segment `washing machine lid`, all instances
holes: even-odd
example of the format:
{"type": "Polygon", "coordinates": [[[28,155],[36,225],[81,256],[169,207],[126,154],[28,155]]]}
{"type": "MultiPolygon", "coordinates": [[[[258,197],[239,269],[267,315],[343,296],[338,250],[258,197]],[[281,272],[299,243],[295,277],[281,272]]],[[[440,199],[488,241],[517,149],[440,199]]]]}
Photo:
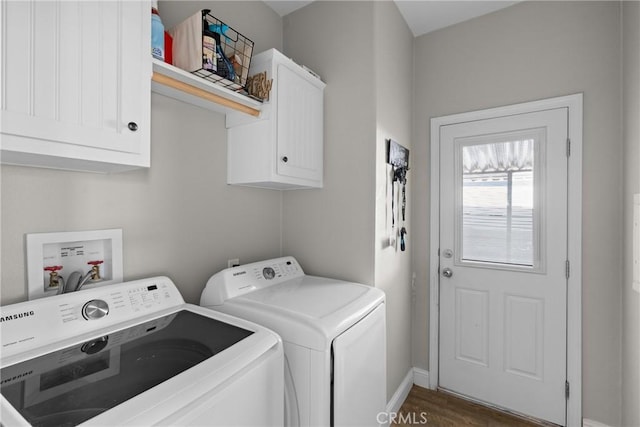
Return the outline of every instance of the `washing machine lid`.
{"type": "Polygon", "coordinates": [[[67,347],[0,369],[1,386],[0,393],[30,424],[41,426],[77,425],[130,399],[135,397],[227,349],[254,332],[185,310],[158,318],[75,345],[67,347]]]}
{"type": "Polygon", "coordinates": [[[361,284],[314,276],[307,275],[267,287],[227,300],[221,310],[250,320],[274,330],[286,341],[323,351],[329,348],[333,339],[360,320],[380,304],[384,302],[384,294],[381,290],[361,284]]]}

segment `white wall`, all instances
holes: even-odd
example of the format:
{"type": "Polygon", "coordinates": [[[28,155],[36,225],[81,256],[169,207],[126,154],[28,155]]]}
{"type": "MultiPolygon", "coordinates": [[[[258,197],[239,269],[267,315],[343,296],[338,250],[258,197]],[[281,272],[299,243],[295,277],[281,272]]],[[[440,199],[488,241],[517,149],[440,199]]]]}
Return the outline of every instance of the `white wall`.
{"type": "MultiPolygon", "coordinates": [[[[187,301],[197,303],[202,289],[210,275],[225,267],[227,259],[239,257],[243,263],[280,255],[281,199],[280,193],[226,186],[226,132],[223,116],[155,94],[152,98],[151,169],[112,175],[102,175],[10,166],[1,166],[1,304],[25,300],[27,295],[24,258],[24,235],[28,233],[113,228],[122,228],[124,235],[124,275],[127,280],[159,274],[168,275],[176,282],[187,301]]],[[[264,49],[272,47],[281,48],[283,20],[262,2],[160,2],[161,13],[168,26],[206,6],[241,32],[246,28],[247,35],[264,49]]]]}
{"type": "Polygon", "coordinates": [[[640,1],[627,1],[622,4],[623,28],[623,109],[624,163],[624,193],[623,197],[624,213],[624,274],[622,284],[623,321],[622,338],[622,426],[640,426],[640,294],[632,290],[632,239],[633,215],[632,200],[633,194],[640,193],[640,1]]]}
{"type": "Polygon", "coordinates": [[[526,2],[417,38],[415,43],[414,108],[414,157],[413,207],[414,229],[413,266],[417,276],[418,295],[414,317],[414,366],[428,369],[428,313],[429,205],[429,119],[438,116],[581,92],[584,96],[583,230],[583,408],[585,417],[611,425],[619,425],[621,421],[621,332],[622,228],[622,151],[620,87],[620,5],[616,2],[526,2]]]}

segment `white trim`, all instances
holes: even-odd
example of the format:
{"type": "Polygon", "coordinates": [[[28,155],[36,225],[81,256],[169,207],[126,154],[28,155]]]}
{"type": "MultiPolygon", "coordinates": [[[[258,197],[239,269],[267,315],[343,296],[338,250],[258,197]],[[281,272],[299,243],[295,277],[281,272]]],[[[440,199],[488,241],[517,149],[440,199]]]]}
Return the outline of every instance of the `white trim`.
{"type": "Polygon", "coordinates": [[[429,275],[430,291],[429,311],[430,315],[429,342],[429,388],[436,389],[438,385],[439,359],[439,287],[438,262],[439,238],[440,180],[439,162],[440,126],[557,108],[568,108],[568,129],[571,142],[571,154],[569,158],[568,181],[569,187],[568,202],[568,257],[571,267],[571,273],[567,283],[567,379],[571,386],[571,392],[567,404],[567,426],[578,426],[582,425],[582,275],[582,155],[583,136],[582,132],[583,112],[583,93],[489,109],[434,118],[431,119],[431,160],[430,257],[430,271],[429,275]]]}
{"type": "Polygon", "coordinates": [[[441,119],[432,118],[431,123],[430,140],[431,150],[430,221],[430,254],[429,285],[430,289],[429,296],[429,368],[431,374],[429,377],[429,388],[433,390],[438,388],[439,358],[439,276],[438,272],[439,266],[439,243],[440,239],[439,202],[440,177],[439,164],[440,153],[439,146],[440,138],[439,129],[441,125],[441,119]]]}
{"type": "Polygon", "coordinates": [[[387,413],[397,413],[404,402],[407,398],[414,384],[424,388],[429,388],[429,371],[419,368],[413,367],[408,372],[387,405],[387,413]]]}
{"type": "Polygon", "coordinates": [[[413,383],[418,386],[425,388],[429,388],[429,372],[423,369],[414,367],[413,370],[413,383]]]}
{"type": "Polygon", "coordinates": [[[391,398],[387,405],[386,413],[397,413],[406,399],[409,394],[413,384],[414,374],[414,368],[410,369],[394,394],[391,398]]]}
{"type": "Polygon", "coordinates": [[[583,148],[583,94],[579,94],[564,98],[569,110],[569,136],[571,140],[571,154],[569,158],[568,175],[568,219],[568,257],[571,267],[571,273],[567,282],[568,286],[567,305],[567,380],[571,386],[571,393],[567,403],[567,425],[572,426],[580,426],[582,422],[582,170],[583,148]]]}
{"type": "Polygon", "coordinates": [[[609,425],[585,418],[583,421],[582,426],[585,427],[610,427],[609,425]]]}

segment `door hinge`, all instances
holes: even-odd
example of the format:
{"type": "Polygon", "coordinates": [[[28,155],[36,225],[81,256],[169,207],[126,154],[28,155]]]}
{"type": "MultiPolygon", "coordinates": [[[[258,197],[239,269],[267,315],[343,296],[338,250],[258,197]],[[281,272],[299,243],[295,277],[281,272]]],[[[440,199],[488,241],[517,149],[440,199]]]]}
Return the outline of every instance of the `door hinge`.
{"type": "Polygon", "coordinates": [[[568,381],[565,381],[565,395],[566,399],[569,399],[570,393],[570,385],[568,381]]]}
{"type": "Polygon", "coordinates": [[[566,156],[569,157],[570,157],[571,153],[571,142],[570,138],[567,138],[566,143],[566,156]]]}
{"type": "Polygon", "coordinates": [[[570,261],[568,260],[566,260],[565,267],[565,271],[566,279],[569,279],[570,275],[570,261]]]}

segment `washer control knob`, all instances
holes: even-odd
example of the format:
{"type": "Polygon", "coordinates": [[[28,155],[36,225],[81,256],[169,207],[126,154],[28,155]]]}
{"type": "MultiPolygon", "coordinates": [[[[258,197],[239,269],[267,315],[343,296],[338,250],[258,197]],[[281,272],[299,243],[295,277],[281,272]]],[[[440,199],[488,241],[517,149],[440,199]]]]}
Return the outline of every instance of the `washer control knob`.
{"type": "Polygon", "coordinates": [[[270,280],[276,277],[274,276],[276,275],[274,269],[270,267],[265,267],[263,270],[263,275],[265,279],[270,280]]]}
{"type": "Polygon", "coordinates": [[[82,310],[82,314],[85,319],[90,320],[94,320],[99,319],[105,316],[109,313],[109,306],[105,301],[96,299],[88,302],[83,306],[82,310]]]}

